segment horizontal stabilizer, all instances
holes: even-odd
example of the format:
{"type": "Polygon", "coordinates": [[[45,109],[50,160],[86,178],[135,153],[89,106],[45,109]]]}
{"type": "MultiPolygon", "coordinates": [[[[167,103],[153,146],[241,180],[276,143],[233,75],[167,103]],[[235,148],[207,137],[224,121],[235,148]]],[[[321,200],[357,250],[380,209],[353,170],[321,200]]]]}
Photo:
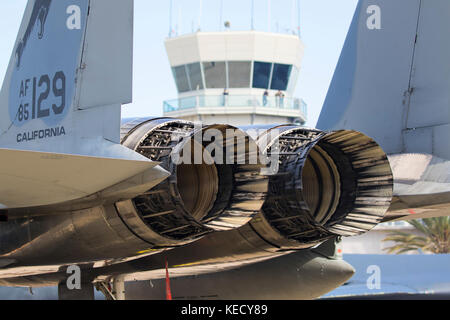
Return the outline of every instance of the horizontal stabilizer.
{"type": "Polygon", "coordinates": [[[54,204],[82,198],[116,185],[149,169],[155,167],[158,163],[147,160],[132,160],[90,157],[73,155],[0,149],[0,203],[9,208],[19,208],[54,204]]]}
{"type": "Polygon", "coordinates": [[[450,215],[450,161],[434,156],[427,154],[397,154],[389,156],[389,160],[395,177],[394,186],[394,198],[388,213],[384,219],[388,221],[395,220],[405,220],[438,217],[450,215]]]}
{"type": "Polygon", "coordinates": [[[427,154],[398,154],[389,156],[389,160],[396,179],[394,189],[394,196],[405,196],[418,197],[426,195],[450,193],[450,161],[434,156],[427,154]]]}

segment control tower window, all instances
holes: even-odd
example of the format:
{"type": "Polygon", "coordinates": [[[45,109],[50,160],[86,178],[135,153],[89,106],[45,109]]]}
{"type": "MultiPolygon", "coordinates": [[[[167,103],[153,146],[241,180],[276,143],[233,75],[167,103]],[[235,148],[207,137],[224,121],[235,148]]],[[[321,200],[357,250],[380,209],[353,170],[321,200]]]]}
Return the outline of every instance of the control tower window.
{"type": "Polygon", "coordinates": [[[185,65],[184,65],[172,68],[177,87],[179,93],[190,91],[190,87],[185,65]]]}
{"type": "Polygon", "coordinates": [[[205,62],[203,64],[206,86],[206,88],[227,88],[226,66],[226,62],[205,62]]]}
{"type": "Polygon", "coordinates": [[[193,63],[187,65],[187,68],[189,76],[191,88],[191,91],[201,90],[204,88],[203,83],[200,63],[193,63]]]}
{"type": "Polygon", "coordinates": [[[287,88],[292,68],[292,65],[279,64],[275,64],[274,67],[272,80],[271,85],[271,89],[274,90],[280,90],[285,91],[287,88]]]}
{"type": "Polygon", "coordinates": [[[228,62],[229,80],[229,88],[249,88],[250,86],[251,66],[251,62],[247,61],[234,61],[228,62]]]}
{"type": "Polygon", "coordinates": [[[255,88],[268,89],[269,85],[271,71],[272,67],[272,63],[258,62],[255,61],[254,64],[253,86],[255,88]]]}
{"type": "Polygon", "coordinates": [[[288,92],[293,93],[296,87],[298,78],[299,76],[299,67],[298,69],[295,65],[294,67],[293,65],[290,77],[289,84],[287,90],[288,92]]]}

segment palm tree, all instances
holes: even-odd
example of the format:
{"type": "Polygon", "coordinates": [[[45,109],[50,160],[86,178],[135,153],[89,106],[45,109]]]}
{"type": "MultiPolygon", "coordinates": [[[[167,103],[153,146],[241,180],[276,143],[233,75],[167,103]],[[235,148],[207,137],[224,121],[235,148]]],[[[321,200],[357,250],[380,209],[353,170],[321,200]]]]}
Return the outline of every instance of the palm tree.
{"type": "Polygon", "coordinates": [[[412,251],[420,251],[438,254],[450,253],[450,217],[440,217],[436,218],[431,218],[407,221],[417,230],[424,235],[420,236],[414,234],[398,231],[390,232],[388,236],[382,241],[394,241],[396,244],[385,249],[389,253],[401,254],[412,251]]]}

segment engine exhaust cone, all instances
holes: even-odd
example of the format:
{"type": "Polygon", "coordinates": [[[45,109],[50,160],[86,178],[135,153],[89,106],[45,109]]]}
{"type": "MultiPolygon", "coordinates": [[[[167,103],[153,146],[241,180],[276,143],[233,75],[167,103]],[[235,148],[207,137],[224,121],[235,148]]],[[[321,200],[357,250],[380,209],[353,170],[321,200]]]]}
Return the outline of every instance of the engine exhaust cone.
{"type": "Polygon", "coordinates": [[[308,248],[335,236],[354,236],[367,232],[381,222],[391,202],[393,190],[393,177],[387,156],[375,141],[361,133],[353,131],[323,132],[317,130],[288,126],[275,127],[279,132],[267,144],[263,142],[269,131],[260,137],[259,144],[267,154],[278,154],[279,170],[270,177],[268,196],[260,214],[250,222],[253,229],[268,242],[281,249],[308,248]]]}
{"type": "Polygon", "coordinates": [[[255,141],[241,130],[227,125],[219,125],[196,127],[194,123],[181,120],[161,118],[147,121],[131,128],[122,136],[122,144],[154,161],[158,161],[163,168],[172,173],[168,179],[146,193],[132,200],[117,205],[119,213],[125,222],[130,221],[130,228],[139,229],[139,236],[154,244],[163,245],[183,244],[194,240],[210,232],[236,229],[249,222],[260,210],[267,194],[268,178],[260,174],[264,167],[259,160],[259,150],[255,141]]]}

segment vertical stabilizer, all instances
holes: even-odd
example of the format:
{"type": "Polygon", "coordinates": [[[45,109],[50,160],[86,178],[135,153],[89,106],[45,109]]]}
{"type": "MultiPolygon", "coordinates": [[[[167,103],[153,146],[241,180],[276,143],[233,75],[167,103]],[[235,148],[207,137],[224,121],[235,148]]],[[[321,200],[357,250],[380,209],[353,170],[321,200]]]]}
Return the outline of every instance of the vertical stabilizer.
{"type": "Polygon", "coordinates": [[[429,154],[445,159],[450,159],[450,61],[450,41],[446,35],[450,27],[450,0],[360,0],[318,123],[319,129],[351,129],[360,131],[374,138],[388,154],[409,153],[429,154]]]}
{"type": "Polygon", "coordinates": [[[6,148],[72,154],[112,157],[135,157],[132,153],[119,145],[120,131],[121,105],[132,101],[133,0],[29,0],[25,12],[0,95],[0,148],[6,148]]]}

